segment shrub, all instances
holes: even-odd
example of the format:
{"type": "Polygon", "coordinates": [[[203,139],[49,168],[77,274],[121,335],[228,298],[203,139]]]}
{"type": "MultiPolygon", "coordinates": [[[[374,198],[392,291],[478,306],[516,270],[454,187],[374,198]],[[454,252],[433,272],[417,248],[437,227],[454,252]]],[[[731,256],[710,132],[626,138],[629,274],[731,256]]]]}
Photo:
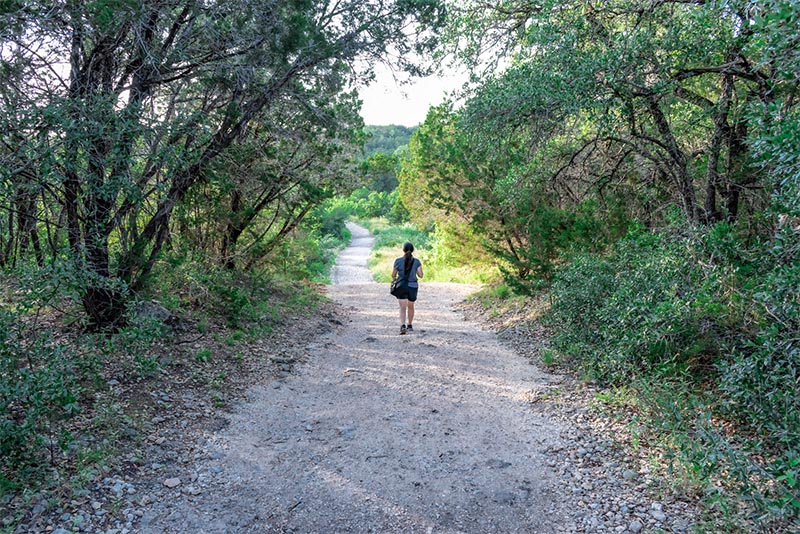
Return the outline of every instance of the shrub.
{"type": "Polygon", "coordinates": [[[596,251],[605,246],[610,238],[619,232],[617,226],[622,223],[609,216],[604,222],[600,217],[594,204],[589,202],[572,211],[540,204],[536,204],[519,213],[514,221],[494,241],[485,243],[487,249],[501,261],[500,266],[505,282],[518,293],[532,295],[546,287],[558,265],[572,254],[584,251],[596,251]]]}
{"type": "Polygon", "coordinates": [[[748,318],[754,325],[755,335],[734,345],[732,359],[721,367],[721,389],[725,392],[727,413],[737,415],[747,426],[760,435],[768,435],[782,447],[794,452],[796,458],[800,453],[800,357],[800,247],[800,231],[785,237],[781,246],[774,246],[765,262],[775,265],[754,288],[748,318]]]}
{"type": "Polygon", "coordinates": [[[12,489],[20,483],[26,484],[26,471],[44,464],[55,464],[60,458],[60,451],[66,449],[72,439],[64,422],[79,412],[78,402],[82,389],[78,380],[83,374],[78,367],[78,358],[68,347],[60,344],[46,334],[33,334],[25,325],[25,319],[12,311],[1,311],[0,317],[0,415],[0,488],[12,489]]]}
{"type": "Polygon", "coordinates": [[[324,204],[318,208],[310,219],[311,224],[307,224],[306,226],[314,227],[313,221],[316,217],[319,221],[318,232],[320,236],[329,236],[336,240],[346,244],[350,238],[350,234],[345,225],[345,223],[351,216],[354,210],[348,203],[335,199],[334,200],[324,204]]]}
{"type": "Polygon", "coordinates": [[[605,383],[621,383],[638,376],[650,374],[663,367],[699,372],[706,369],[720,351],[718,305],[715,284],[706,284],[707,274],[698,263],[696,241],[690,237],[650,234],[636,231],[620,241],[609,255],[579,254],[556,274],[552,290],[553,305],[548,319],[557,329],[553,339],[554,346],[568,359],[573,359],[593,377],[605,383]]]}
{"type": "Polygon", "coordinates": [[[659,431],[690,478],[724,485],[738,503],[749,503],[758,525],[795,524],[800,514],[800,395],[798,388],[800,373],[800,237],[797,233],[762,242],[744,238],[733,225],[721,224],[704,230],[675,230],[650,233],[634,230],[604,255],[579,253],[557,271],[551,289],[552,305],[546,319],[553,328],[552,345],[559,359],[606,384],[633,385],[644,405],[650,405],[651,426],[659,431]]]}

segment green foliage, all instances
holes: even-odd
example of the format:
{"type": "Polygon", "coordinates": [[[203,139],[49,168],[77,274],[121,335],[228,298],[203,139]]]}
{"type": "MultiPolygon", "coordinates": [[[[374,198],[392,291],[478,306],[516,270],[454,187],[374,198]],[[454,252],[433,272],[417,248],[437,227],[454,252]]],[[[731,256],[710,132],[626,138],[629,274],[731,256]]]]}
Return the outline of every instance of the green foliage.
{"type": "Polygon", "coordinates": [[[348,197],[352,207],[352,213],[356,218],[364,219],[386,217],[390,216],[398,194],[396,191],[389,192],[381,191],[372,191],[365,187],[356,190],[348,197]]]}
{"type": "Polygon", "coordinates": [[[503,261],[501,269],[506,283],[522,294],[531,294],[541,288],[542,284],[549,280],[558,262],[568,253],[585,250],[598,250],[604,245],[607,238],[604,234],[608,230],[591,210],[581,210],[571,211],[540,205],[532,208],[530,212],[519,215],[525,219],[518,224],[524,236],[517,241],[517,246],[500,247],[489,241],[487,248],[503,261]]]}
{"type": "Polygon", "coordinates": [[[414,255],[423,262],[424,281],[451,282],[474,284],[495,281],[498,277],[498,273],[494,266],[487,262],[487,257],[480,247],[474,236],[454,226],[442,225],[430,231],[408,224],[397,226],[386,221],[373,219],[363,222],[375,236],[375,243],[368,264],[376,281],[389,282],[394,259],[402,255],[402,245],[409,240],[415,247],[414,255]]]}
{"type": "Polygon", "coordinates": [[[555,352],[551,349],[543,349],[540,354],[540,357],[543,364],[548,367],[553,366],[555,362],[555,352]]]}
{"type": "Polygon", "coordinates": [[[113,334],[103,333],[93,335],[90,339],[92,345],[97,352],[108,357],[115,357],[120,353],[132,355],[132,366],[129,370],[133,375],[142,379],[155,376],[160,369],[159,356],[152,351],[153,344],[166,334],[168,329],[163,323],[155,317],[144,314],[137,313],[137,303],[132,303],[128,315],[125,326],[113,334]]]}
{"type": "Polygon", "coordinates": [[[343,244],[347,243],[351,236],[344,223],[352,216],[351,208],[348,202],[339,197],[327,201],[312,212],[307,220],[306,225],[314,230],[322,237],[330,237],[343,244]]]}
{"type": "MultiPolygon", "coordinates": [[[[82,305],[96,327],[119,327],[127,298],[147,288],[151,272],[167,249],[186,249],[217,258],[227,269],[250,269],[278,249],[313,207],[332,195],[352,190],[363,122],[358,113],[358,95],[352,88],[373,77],[375,61],[362,61],[367,57],[385,61],[401,71],[422,75],[427,69],[416,62],[433,48],[446,11],[440,0],[404,1],[344,0],[331,10],[327,4],[297,0],[210,0],[146,5],[134,0],[94,0],[77,3],[30,0],[2,3],[4,51],[0,71],[0,266],[28,260],[40,265],[64,256],[87,273],[82,305]],[[411,23],[418,31],[406,31],[411,23]]],[[[312,273],[324,265],[313,261],[312,273]]]]}
{"type": "Polygon", "coordinates": [[[737,420],[753,434],[753,449],[769,459],[762,467],[774,481],[774,490],[754,493],[762,506],[795,518],[800,517],[800,490],[797,483],[800,460],[800,399],[797,386],[800,369],[800,218],[800,113],[797,106],[786,105],[786,100],[797,100],[796,70],[800,62],[796,44],[797,34],[795,28],[800,17],[800,5],[784,0],[768,0],[762,4],[754,20],[754,27],[761,39],[750,51],[757,55],[760,66],[769,64],[775,80],[774,88],[779,101],[755,102],[751,107],[753,129],[750,134],[750,142],[757,163],[771,175],[773,187],[771,236],[757,250],[762,269],[750,277],[740,290],[742,299],[748,307],[745,335],[732,346],[731,356],[720,368],[720,390],[724,396],[721,409],[726,416],[737,420]]]}
{"type": "Polygon", "coordinates": [[[81,332],[80,314],[76,313],[80,285],[75,270],[56,263],[45,269],[25,268],[12,277],[5,274],[3,282],[4,292],[0,306],[0,455],[0,485],[3,493],[37,488],[49,482],[55,472],[61,475],[72,473],[78,478],[94,470],[93,459],[101,460],[106,457],[127,418],[110,411],[117,410],[101,392],[106,386],[102,372],[108,359],[113,357],[115,366],[135,380],[154,375],[160,367],[157,356],[151,352],[152,345],[163,333],[163,324],[146,315],[138,315],[132,306],[126,327],[113,332],[81,332]],[[101,448],[87,442],[85,436],[75,434],[83,426],[101,448]],[[72,326],[64,328],[64,321],[72,326]]]}
{"type": "Polygon", "coordinates": [[[490,254],[503,272],[506,283],[523,293],[531,293],[548,281],[553,269],[565,254],[581,250],[598,250],[623,232],[629,219],[619,200],[609,196],[601,201],[591,198],[591,192],[580,202],[562,200],[551,190],[546,178],[551,172],[550,163],[541,155],[529,159],[530,148],[517,128],[509,133],[510,138],[497,138],[498,128],[477,123],[474,115],[484,116],[475,108],[483,104],[477,96],[458,114],[451,113],[447,104],[431,111],[425,122],[411,139],[408,155],[401,159],[400,196],[411,220],[421,225],[433,221],[437,227],[457,225],[471,235],[472,254],[485,260],[490,254]]]}
{"type": "MultiPolygon", "coordinates": [[[[552,306],[547,319],[554,331],[552,341],[556,359],[580,370],[587,376],[607,384],[633,384],[641,399],[650,406],[648,416],[657,433],[665,438],[679,469],[696,485],[719,483],[730,490],[728,505],[738,509],[741,504],[735,495],[744,496],[753,506],[749,513],[762,514],[765,521],[798,521],[800,510],[795,472],[800,444],[800,397],[795,386],[800,372],[800,304],[800,273],[797,262],[770,240],[745,246],[740,228],[722,223],[704,231],[648,233],[636,228],[604,255],[579,254],[557,271],[552,288],[552,306]],[[721,419],[735,424],[740,433],[732,435],[718,423],[721,419]]],[[[800,242],[796,233],[784,235],[784,242],[800,242]]]]}
{"type": "Polygon", "coordinates": [[[503,284],[499,284],[492,287],[491,293],[494,297],[500,299],[504,299],[508,298],[512,295],[512,291],[510,287],[503,284]]]}
{"type": "Polygon", "coordinates": [[[493,257],[486,252],[480,234],[470,225],[444,221],[439,221],[430,234],[430,238],[424,251],[420,254],[433,278],[438,281],[476,284],[493,283],[499,280],[500,272],[493,257]]]}
{"type": "Polygon", "coordinates": [[[645,5],[627,0],[602,3],[545,1],[535,4],[512,0],[496,6],[469,0],[452,9],[446,40],[450,50],[474,67],[475,83],[457,111],[449,102],[432,110],[409,142],[409,154],[401,160],[400,187],[402,202],[414,222],[459,218],[470,222],[505,269],[506,281],[520,291],[533,291],[573,249],[595,250],[618,238],[632,219],[651,227],[666,224],[677,205],[682,223],[713,223],[762,210],[768,200],[761,187],[769,182],[770,169],[781,170],[780,202],[797,203],[797,174],[797,87],[791,80],[798,61],[790,26],[798,19],[797,3],[773,0],[764,9],[751,3],[707,2],[658,2],[645,5]],[[497,72],[477,70],[492,53],[508,67],[497,72]],[[735,56],[743,68],[734,73],[722,67],[735,56]],[[764,161],[761,168],[751,165],[753,153],[764,161]]]}
{"type": "Polygon", "coordinates": [[[0,488],[4,491],[17,490],[42,476],[36,471],[60,463],[62,453],[72,442],[73,437],[69,430],[68,420],[81,412],[80,400],[84,388],[80,381],[89,374],[93,365],[47,332],[37,331],[34,318],[4,306],[0,311],[0,410],[0,488]]]}
{"type": "Polygon", "coordinates": [[[397,191],[388,192],[370,190],[366,186],[357,189],[346,197],[336,197],[327,202],[323,208],[329,212],[329,217],[336,218],[328,222],[324,221],[325,226],[321,229],[323,233],[335,233],[334,227],[344,229],[344,222],[349,218],[365,220],[369,219],[386,217],[394,222],[400,222],[396,216],[396,207],[398,195],[397,191]]]}
{"type": "Polygon", "coordinates": [[[719,356],[722,341],[719,334],[724,325],[717,284],[702,267],[702,244],[692,237],[658,234],[634,231],[618,243],[609,255],[580,254],[558,272],[553,283],[553,304],[549,321],[558,328],[553,339],[554,346],[568,359],[573,359],[594,377],[606,383],[623,383],[632,378],[657,372],[701,374],[719,356]]]}
{"type": "Polygon", "coordinates": [[[483,308],[495,309],[503,305],[503,302],[509,299],[518,298],[510,287],[502,283],[497,283],[485,287],[471,295],[470,299],[478,300],[483,308]]]}
{"type": "Polygon", "coordinates": [[[227,345],[231,346],[235,346],[239,342],[245,337],[245,333],[240,330],[235,330],[225,341],[227,345]]]}
{"type": "Polygon", "coordinates": [[[58,461],[61,451],[68,446],[72,438],[63,422],[81,411],[78,402],[82,389],[77,380],[75,357],[70,353],[68,348],[56,345],[46,336],[30,336],[18,329],[18,317],[5,313],[0,316],[0,331],[4,332],[0,344],[0,373],[4,377],[0,386],[0,456],[4,480],[14,480],[17,470],[21,468],[31,468],[58,461]]]}
{"type": "MultiPolygon", "coordinates": [[[[675,375],[646,377],[634,383],[638,405],[646,415],[642,422],[650,433],[662,443],[669,461],[672,475],[702,493],[709,508],[725,512],[731,525],[742,531],[794,531],[800,523],[800,502],[797,485],[797,468],[799,464],[797,450],[776,450],[768,440],[741,436],[720,425],[719,401],[726,402],[726,392],[715,389],[702,390],[692,381],[675,375]]],[[[714,523],[717,529],[720,525],[718,518],[714,523]]],[[[746,414],[740,413],[736,417],[740,419],[746,414]]]]}
{"type": "Polygon", "coordinates": [[[305,278],[316,281],[325,282],[332,266],[339,251],[345,247],[351,238],[351,234],[344,224],[352,215],[352,204],[348,199],[341,197],[333,197],[312,211],[303,224],[301,230],[295,233],[292,239],[287,241],[281,249],[284,260],[282,267],[284,273],[292,272],[294,277],[305,278]]]}
{"type": "Polygon", "coordinates": [[[397,155],[389,155],[379,152],[368,157],[361,165],[361,172],[365,177],[367,181],[366,187],[371,191],[386,192],[392,192],[398,185],[397,175],[399,163],[397,155]]]}
{"type": "Polygon", "coordinates": [[[364,150],[367,156],[371,156],[381,154],[390,156],[394,154],[397,149],[407,145],[410,138],[416,129],[416,127],[407,127],[400,125],[366,125],[364,130],[368,137],[364,147],[364,150]]]}
{"type": "Polygon", "coordinates": [[[426,248],[431,235],[427,232],[409,224],[399,226],[390,224],[384,221],[376,220],[370,221],[365,221],[367,228],[371,231],[375,238],[374,248],[377,249],[402,246],[404,242],[412,242],[416,249],[421,249],[426,248]]]}
{"type": "MultiPolygon", "coordinates": [[[[285,244],[296,248],[287,249],[287,256],[276,255],[271,258],[271,263],[261,269],[246,273],[183,258],[175,258],[172,264],[163,264],[155,271],[158,284],[152,287],[149,296],[160,302],[162,295],[180,295],[174,309],[178,314],[182,312],[198,314],[198,330],[206,331],[205,317],[221,320],[235,330],[246,330],[252,326],[254,332],[269,328],[273,318],[280,315],[279,306],[284,307],[283,312],[306,310],[312,310],[319,297],[312,288],[303,283],[298,283],[296,279],[305,280],[311,266],[299,266],[298,262],[307,262],[319,255],[318,240],[310,238],[306,241],[297,238],[285,244]],[[302,249],[310,240],[311,248],[306,250],[312,255],[304,257],[302,249]]],[[[142,340],[146,339],[147,331],[141,331],[142,340]]]]}
{"type": "Polygon", "coordinates": [[[196,353],[195,358],[199,363],[205,363],[210,361],[212,354],[211,350],[207,348],[203,348],[196,353]]]}
{"type": "Polygon", "coordinates": [[[721,388],[725,392],[728,411],[740,417],[747,426],[759,434],[769,436],[774,445],[794,451],[795,455],[800,454],[800,391],[795,385],[800,375],[800,300],[800,232],[790,231],[784,237],[783,245],[794,245],[789,247],[795,253],[788,253],[786,247],[773,247],[771,255],[766,256],[765,263],[772,266],[763,278],[758,277],[753,280],[752,297],[747,301],[752,304],[749,317],[751,335],[734,345],[732,360],[721,368],[721,388]]]}
{"type": "Polygon", "coordinates": [[[800,93],[796,80],[796,74],[800,59],[798,51],[796,26],[800,17],[800,5],[791,0],[765,0],[756,14],[753,25],[760,38],[752,47],[751,52],[755,55],[760,66],[769,65],[775,79],[774,89],[783,102],[775,101],[753,103],[750,110],[753,116],[753,126],[750,142],[757,160],[761,166],[770,172],[774,180],[775,193],[773,206],[778,215],[800,217],[800,110],[797,105],[787,105],[787,100],[796,101],[800,93]]]}

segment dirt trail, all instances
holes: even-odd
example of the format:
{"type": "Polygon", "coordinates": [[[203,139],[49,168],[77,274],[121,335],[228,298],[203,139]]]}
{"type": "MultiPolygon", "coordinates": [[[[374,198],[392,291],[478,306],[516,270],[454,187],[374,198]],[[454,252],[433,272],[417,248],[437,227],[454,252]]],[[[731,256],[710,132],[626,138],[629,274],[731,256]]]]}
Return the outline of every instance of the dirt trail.
{"type": "Polygon", "coordinates": [[[511,532],[540,533],[570,530],[559,504],[557,479],[546,462],[546,450],[558,447],[563,423],[536,414],[529,406],[533,387],[547,380],[536,368],[498,343],[496,336],[463,320],[462,314],[453,307],[475,288],[453,284],[421,283],[414,334],[399,337],[396,303],[385,284],[372,283],[364,264],[372,242],[364,230],[353,225],[354,242],[339,258],[329,290],[331,297],[348,311],[343,326],[309,348],[310,359],[287,378],[254,388],[246,402],[236,407],[227,428],[206,437],[205,455],[196,462],[193,485],[201,490],[186,491],[186,482],[150,509],[140,523],[141,532],[373,532],[390,533],[511,532]]]}

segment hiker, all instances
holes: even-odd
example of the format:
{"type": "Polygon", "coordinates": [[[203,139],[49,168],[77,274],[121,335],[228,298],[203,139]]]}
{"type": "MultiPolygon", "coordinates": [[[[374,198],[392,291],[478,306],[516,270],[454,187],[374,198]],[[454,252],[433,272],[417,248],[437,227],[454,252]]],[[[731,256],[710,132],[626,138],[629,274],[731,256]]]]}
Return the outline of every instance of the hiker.
{"type": "Polygon", "coordinates": [[[414,245],[407,241],[403,246],[404,255],[395,259],[392,274],[392,280],[407,281],[407,284],[403,284],[400,289],[395,295],[398,300],[399,306],[399,312],[401,325],[400,330],[401,336],[409,332],[413,332],[414,304],[417,299],[418,287],[418,279],[423,277],[422,265],[419,259],[413,257],[414,245]]]}

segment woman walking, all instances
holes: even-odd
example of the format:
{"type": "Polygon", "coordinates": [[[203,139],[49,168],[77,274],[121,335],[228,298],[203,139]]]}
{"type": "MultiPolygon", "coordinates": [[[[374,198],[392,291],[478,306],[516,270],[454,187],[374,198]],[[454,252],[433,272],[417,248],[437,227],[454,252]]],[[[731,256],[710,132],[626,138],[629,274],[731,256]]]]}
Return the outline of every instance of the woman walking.
{"type": "Polygon", "coordinates": [[[406,292],[402,292],[396,295],[399,305],[399,312],[401,325],[399,334],[403,335],[409,332],[413,332],[414,304],[417,299],[418,287],[418,279],[423,277],[422,265],[419,259],[413,257],[414,245],[407,241],[403,246],[404,256],[395,259],[392,274],[392,281],[398,279],[398,277],[405,278],[408,282],[408,288],[406,292]]]}

